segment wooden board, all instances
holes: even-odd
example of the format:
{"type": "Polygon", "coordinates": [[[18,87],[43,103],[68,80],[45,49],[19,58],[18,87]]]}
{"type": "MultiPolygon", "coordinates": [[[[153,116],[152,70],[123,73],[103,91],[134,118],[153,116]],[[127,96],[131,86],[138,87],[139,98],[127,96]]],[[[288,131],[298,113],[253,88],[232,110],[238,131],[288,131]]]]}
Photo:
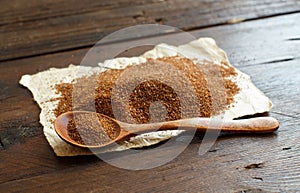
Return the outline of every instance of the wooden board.
{"type": "MultiPolygon", "coordinates": [[[[60,0],[52,1],[44,1],[33,0],[28,3],[27,1],[9,0],[4,0],[0,9],[1,20],[0,23],[0,43],[1,51],[0,60],[6,60],[66,50],[91,46],[107,34],[126,27],[138,24],[160,23],[188,30],[229,23],[237,19],[247,20],[300,11],[300,2],[297,0],[284,1],[280,0],[271,0],[255,1],[251,0],[211,1],[177,0],[170,1],[164,0],[118,0],[114,1],[108,0],[100,1],[84,0],[79,3],[75,0],[67,1],[60,0]]],[[[157,34],[171,33],[170,31],[152,32],[147,30],[137,36],[147,36],[157,34]]],[[[134,34],[134,38],[138,35],[134,34]]]]}
{"type": "MultiPolygon", "coordinates": [[[[300,14],[289,15],[225,26],[214,27],[202,30],[191,31],[196,37],[211,36],[215,38],[220,46],[224,48],[233,64],[243,71],[251,75],[256,85],[271,98],[275,105],[271,115],[279,119],[281,123],[279,131],[275,134],[262,136],[232,135],[226,135],[219,138],[211,151],[201,157],[197,153],[202,138],[198,135],[194,138],[193,142],[179,157],[167,164],[151,170],[139,171],[129,171],[116,168],[105,163],[94,156],[67,157],[61,158],[56,157],[43,136],[38,116],[40,110],[34,102],[29,91],[17,84],[22,74],[32,74],[53,67],[65,67],[70,63],[79,64],[87,49],[64,52],[4,62],[0,66],[0,85],[2,89],[0,95],[0,192],[5,192],[9,190],[13,192],[23,191],[28,192],[42,191],[53,192],[87,191],[96,192],[129,192],[136,191],[143,192],[164,191],[175,192],[199,192],[228,191],[232,192],[249,191],[282,191],[286,192],[299,190],[300,185],[299,166],[300,161],[299,152],[299,112],[300,54],[300,30],[297,25],[300,14]]],[[[164,153],[169,149],[175,149],[179,147],[175,145],[167,147],[158,153],[164,153]]],[[[135,54],[136,50],[129,54],[135,54]]]]}

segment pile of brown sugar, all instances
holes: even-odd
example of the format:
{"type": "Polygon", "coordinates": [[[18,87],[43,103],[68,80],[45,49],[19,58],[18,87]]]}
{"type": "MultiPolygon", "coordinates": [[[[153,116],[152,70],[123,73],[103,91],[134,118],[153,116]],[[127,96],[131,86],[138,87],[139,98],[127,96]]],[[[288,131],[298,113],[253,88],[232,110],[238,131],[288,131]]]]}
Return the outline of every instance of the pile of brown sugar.
{"type": "Polygon", "coordinates": [[[77,110],[91,111],[103,114],[121,121],[131,123],[143,123],[174,120],[193,117],[208,117],[222,113],[230,107],[234,100],[234,96],[239,92],[239,88],[235,82],[229,78],[237,74],[234,68],[224,62],[221,66],[207,61],[201,62],[197,62],[190,59],[177,56],[154,59],[148,59],[146,63],[126,67],[125,69],[110,69],[103,72],[102,73],[76,79],[73,83],[63,83],[55,85],[57,92],[62,96],[56,99],[60,101],[55,111],[56,116],[68,111],[77,110]],[[163,72],[149,76],[144,80],[140,78],[146,74],[150,73],[151,69],[154,72],[162,71],[163,72]],[[121,92],[114,92],[119,89],[121,92]],[[160,105],[152,105],[158,103],[160,105]]]}

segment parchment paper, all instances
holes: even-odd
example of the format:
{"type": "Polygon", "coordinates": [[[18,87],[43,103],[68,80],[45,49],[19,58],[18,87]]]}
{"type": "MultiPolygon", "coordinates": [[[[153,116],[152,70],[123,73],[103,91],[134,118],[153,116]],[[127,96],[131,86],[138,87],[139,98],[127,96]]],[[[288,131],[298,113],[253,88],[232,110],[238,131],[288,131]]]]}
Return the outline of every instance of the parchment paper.
{"type": "MultiPolygon", "coordinates": [[[[59,102],[51,99],[59,97],[55,90],[54,85],[61,83],[71,83],[73,80],[82,76],[90,75],[96,72],[100,73],[106,69],[97,67],[86,67],[70,65],[68,68],[54,68],[32,75],[23,75],[19,83],[26,87],[32,92],[34,99],[41,108],[40,119],[40,123],[44,126],[43,130],[47,139],[57,156],[71,156],[91,154],[89,150],[72,146],[62,140],[55,132],[53,122],[55,119],[54,110],[59,102]],[[78,73],[80,68],[80,75],[78,73]]],[[[210,38],[202,38],[177,47],[165,44],[160,44],[151,50],[138,57],[124,58],[119,58],[108,60],[103,63],[99,63],[99,66],[118,69],[124,68],[129,65],[138,64],[146,61],[146,58],[157,58],[169,56],[182,55],[193,60],[199,61],[204,60],[212,61],[216,64],[221,65],[222,60],[226,62],[230,65],[225,52],[217,46],[215,41],[210,38]]],[[[233,119],[242,116],[265,112],[269,111],[272,107],[272,102],[258,89],[254,85],[251,81],[250,77],[236,69],[237,73],[236,77],[231,77],[232,81],[236,81],[241,91],[234,97],[234,105],[224,112],[225,119],[233,119]]],[[[152,145],[180,134],[185,131],[179,130],[172,131],[159,131],[138,135],[129,139],[128,141],[123,142],[117,147],[100,149],[99,153],[125,150],[131,148],[135,148],[152,145]]]]}

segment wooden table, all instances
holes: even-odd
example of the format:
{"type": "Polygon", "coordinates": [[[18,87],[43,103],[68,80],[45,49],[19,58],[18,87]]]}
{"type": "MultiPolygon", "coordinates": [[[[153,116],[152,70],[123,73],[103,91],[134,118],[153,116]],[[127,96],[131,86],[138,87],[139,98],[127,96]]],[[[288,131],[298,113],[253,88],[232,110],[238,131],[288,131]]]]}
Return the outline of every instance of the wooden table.
{"type": "MultiPolygon", "coordinates": [[[[266,192],[296,192],[300,190],[300,118],[300,0],[264,0],[260,1],[246,0],[203,1],[187,0],[139,0],[104,0],[100,1],[84,0],[80,1],[74,0],[67,1],[63,0],[49,1],[33,0],[29,1],[13,0],[2,0],[0,10],[1,22],[0,47],[1,51],[0,80],[0,192],[266,192]],[[124,27],[149,23],[159,23],[181,28],[191,33],[196,37],[209,36],[215,39],[220,47],[226,51],[232,64],[252,77],[253,81],[275,104],[270,114],[282,122],[278,132],[270,135],[227,135],[219,137],[211,150],[201,157],[197,152],[201,141],[201,136],[195,136],[188,148],[175,159],[167,164],[150,170],[132,171],[114,167],[102,161],[95,156],[57,157],[45,139],[39,120],[40,109],[34,101],[30,92],[17,83],[23,74],[33,74],[51,67],[67,67],[70,63],[79,64],[87,51],[99,40],[106,35],[124,27]]],[[[147,35],[167,35],[172,32],[165,31],[164,33],[147,35]]],[[[131,54],[137,54],[136,50],[131,54]]]]}

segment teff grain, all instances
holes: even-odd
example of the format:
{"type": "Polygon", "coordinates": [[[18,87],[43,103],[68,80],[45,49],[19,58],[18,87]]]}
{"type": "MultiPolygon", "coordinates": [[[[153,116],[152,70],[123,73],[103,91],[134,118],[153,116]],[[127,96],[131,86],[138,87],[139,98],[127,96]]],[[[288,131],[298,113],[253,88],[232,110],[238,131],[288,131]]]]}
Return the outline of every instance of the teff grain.
{"type": "MultiPolygon", "coordinates": [[[[222,113],[230,107],[234,100],[234,96],[239,92],[239,86],[229,78],[237,74],[234,68],[230,66],[224,61],[222,66],[206,61],[198,63],[189,59],[177,56],[154,59],[148,59],[147,63],[132,66],[125,69],[113,69],[107,70],[99,74],[95,74],[91,76],[79,78],[73,81],[77,83],[63,83],[56,85],[57,92],[62,96],[56,99],[60,101],[55,111],[56,116],[68,111],[77,110],[95,111],[113,118],[120,112],[125,109],[129,109],[129,113],[122,116],[118,116],[117,119],[129,123],[147,123],[156,115],[164,112],[159,109],[154,109],[154,113],[150,114],[149,109],[152,103],[158,101],[165,107],[165,121],[174,120],[193,117],[197,116],[202,117],[208,117],[222,113]],[[158,63],[176,68],[188,79],[184,80],[176,75],[165,77],[171,81],[181,83],[180,85],[192,85],[195,91],[199,108],[196,115],[188,112],[185,117],[182,117],[182,102],[186,105],[190,105],[190,93],[186,93],[186,95],[179,97],[172,87],[165,83],[154,79],[142,82],[132,90],[128,101],[124,101],[122,94],[115,96],[116,104],[113,110],[112,99],[112,91],[117,81],[125,70],[135,69],[136,73],[130,78],[120,83],[120,87],[126,90],[132,82],[136,81],[140,75],[147,72],[143,71],[144,66],[158,63]]],[[[186,86],[180,86],[179,88],[182,92],[186,92],[186,86]]]]}
{"type": "Polygon", "coordinates": [[[69,122],[67,126],[68,134],[73,140],[80,144],[94,146],[105,144],[118,137],[120,130],[120,128],[118,124],[106,117],[95,113],[91,114],[76,114],[69,122]]]}

